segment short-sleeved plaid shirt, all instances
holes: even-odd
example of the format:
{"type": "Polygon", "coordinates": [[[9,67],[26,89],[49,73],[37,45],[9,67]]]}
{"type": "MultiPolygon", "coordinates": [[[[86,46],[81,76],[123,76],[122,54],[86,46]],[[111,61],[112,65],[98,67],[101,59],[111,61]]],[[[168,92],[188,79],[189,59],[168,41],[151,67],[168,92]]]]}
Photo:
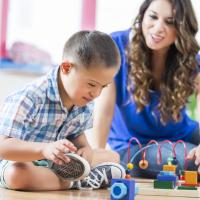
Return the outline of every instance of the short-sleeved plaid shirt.
{"type": "Polygon", "coordinates": [[[85,106],[81,107],[74,106],[70,112],[63,106],[60,98],[58,89],[57,80],[58,71],[59,67],[58,67],[44,77],[29,85],[25,87],[19,91],[7,97],[3,103],[0,108],[0,134],[23,140],[29,141],[42,142],[47,142],[54,141],[65,138],[70,139],[74,138],[85,131],[87,129],[92,127],[92,118],[93,102],[89,103],[85,106]]]}

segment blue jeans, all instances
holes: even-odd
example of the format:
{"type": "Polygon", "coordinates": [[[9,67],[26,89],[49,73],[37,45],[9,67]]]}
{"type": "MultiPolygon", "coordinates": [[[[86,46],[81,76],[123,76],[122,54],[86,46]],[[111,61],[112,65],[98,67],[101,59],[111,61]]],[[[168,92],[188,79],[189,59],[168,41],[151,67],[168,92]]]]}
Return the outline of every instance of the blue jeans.
{"type": "MultiPolygon", "coordinates": [[[[156,178],[156,175],[162,170],[162,166],[167,163],[168,157],[172,155],[171,145],[167,143],[166,143],[161,146],[162,162],[162,163],[158,165],[157,162],[157,151],[158,147],[157,145],[153,145],[146,150],[146,158],[144,158],[148,161],[148,165],[149,164],[147,169],[143,169],[139,168],[139,163],[142,158],[141,153],[137,155],[133,161],[134,167],[135,168],[131,171],[131,175],[136,177],[151,178],[156,178]]],[[[184,148],[183,144],[180,143],[176,145],[176,157],[178,161],[177,170],[177,172],[184,169],[184,148]]],[[[191,138],[186,141],[188,142],[185,142],[187,148],[187,152],[194,148],[198,145],[200,144],[200,138],[199,129],[192,134],[191,138]]],[[[121,163],[126,169],[127,159],[127,149],[124,149],[118,152],[120,156],[121,163]]],[[[187,170],[192,170],[196,171],[198,167],[194,164],[194,160],[192,160],[187,162],[187,170]]],[[[136,153],[139,149],[138,145],[131,145],[131,149],[130,158],[132,158],[136,153]]],[[[142,145],[143,147],[146,145],[142,145]]]]}

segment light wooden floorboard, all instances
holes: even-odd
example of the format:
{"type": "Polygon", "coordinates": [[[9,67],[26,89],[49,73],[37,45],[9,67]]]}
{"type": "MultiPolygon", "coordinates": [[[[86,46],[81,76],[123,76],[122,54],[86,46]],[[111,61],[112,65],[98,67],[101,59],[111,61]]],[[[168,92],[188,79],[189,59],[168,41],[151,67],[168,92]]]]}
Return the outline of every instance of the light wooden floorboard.
{"type": "MultiPolygon", "coordinates": [[[[93,200],[97,199],[100,200],[110,200],[110,191],[108,190],[73,190],[57,191],[37,192],[30,192],[16,191],[4,189],[0,188],[0,200],[93,200]]],[[[193,200],[200,199],[200,198],[180,197],[157,196],[141,195],[136,195],[135,200],[193,200]]],[[[153,180],[149,179],[141,179],[135,178],[136,182],[140,185],[143,186],[151,184],[153,184],[153,180]]]]}
{"type": "MultiPolygon", "coordinates": [[[[77,190],[61,191],[41,192],[31,192],[15,191],[3,189],[0,189],[0,200],[84,200],[92,200],[96,199],[101,200],[110,200],[110,194],[109,190],[97,190],[93,191],[87,190],[77,190]]],[[[195,198],[175,197],[155,196],[153,196],[136,195],[135,200],[194,200],[199,198],[195,198]]]]}

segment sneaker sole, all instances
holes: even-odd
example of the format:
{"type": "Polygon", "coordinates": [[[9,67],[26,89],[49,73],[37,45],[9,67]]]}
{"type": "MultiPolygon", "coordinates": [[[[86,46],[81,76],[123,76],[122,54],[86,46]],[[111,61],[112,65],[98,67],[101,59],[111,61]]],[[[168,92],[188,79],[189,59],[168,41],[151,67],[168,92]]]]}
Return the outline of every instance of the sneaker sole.
{"type": "Polygon", "coordinates": [[[117,167],[121,172],[121,177],[118,178],[125,178],[126,174],[126,172],[123,166],[117,163],[109,162],[104,162],[102,163],[101,163],[93,167],[94,168],[99,167],[105,165],[117,167]]]}
{"type": "Polygon", "coordinates": [[[72,153],[67,153],[66,156],[70,158],[70,162],[63,165],[59,165],[52,162],[50,167],[54,172],[57,175],[61,178],[65,180],[73,181],[80,180],[84,178],[89,175],[90,170],[90,166],[88,162],[83,158],[76,154],[72,153]]]}

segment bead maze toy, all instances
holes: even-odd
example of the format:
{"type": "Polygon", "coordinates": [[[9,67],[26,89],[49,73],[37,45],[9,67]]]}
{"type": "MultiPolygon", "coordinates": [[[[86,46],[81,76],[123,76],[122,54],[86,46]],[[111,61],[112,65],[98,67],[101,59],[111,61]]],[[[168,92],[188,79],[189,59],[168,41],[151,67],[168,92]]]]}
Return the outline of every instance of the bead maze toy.
{"type": "Polygon", "coordinates": [[[187,150],[184,141],[179,140],[173,144],[170,140],[166,140],[159,142],[152,140],[143,147],[137,138],[134,137],[129,140],[128,149],[127,167],[126,171],[126,175],[125,179],[113,179],[111,185],[111,200],[134,200],[136,194],[140,195],[149,196],[162,196],[181,197],[200,198],[200,183],[198,183],[198,175],[197,171],[186,171],[187,165],[187,150]],[[172,155],[169,156],[167,163],[162,166],[162,171],[159,172],[156,179],[151,182],[146,182],[136,183],[136,180],[131,177],[131,172],[134,168],[134,160],[136,156],[140,153],[142,154],[142,158],[138,165],[142,169],[148,169],[148,162],[146,158],[146,150],[152,145],[158,145],[157,160],[157,164],[161,164],[162,161],[161,148],[164,143],[169,143],[172,148],[172,155]],[[184,169],[177,174],[177,167],[178,161],[176,158],[176,153],[175,149],[177,144],[183,144],[184,150],[184,169]],[[130,146],[133,141],[137,143],[139,147],[139,151],[130,159],[130,146]]]}

